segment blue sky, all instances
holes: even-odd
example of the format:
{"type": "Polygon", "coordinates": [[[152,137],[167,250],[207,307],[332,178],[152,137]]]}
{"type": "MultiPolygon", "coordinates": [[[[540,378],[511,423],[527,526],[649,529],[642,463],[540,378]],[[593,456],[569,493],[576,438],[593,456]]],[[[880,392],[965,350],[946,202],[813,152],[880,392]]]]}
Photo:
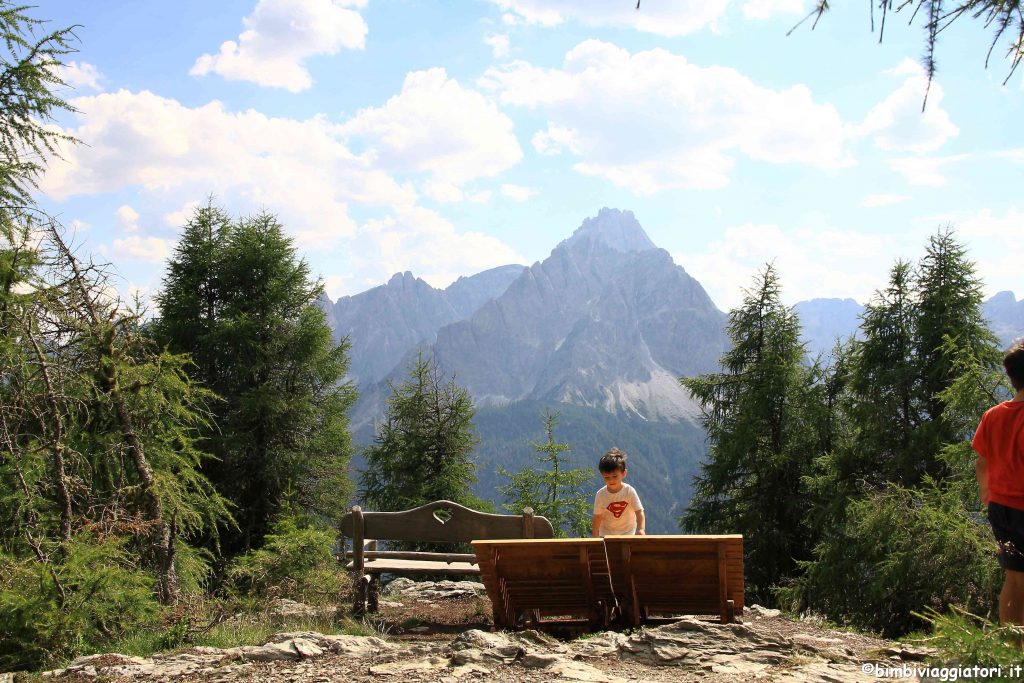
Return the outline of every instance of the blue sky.
{"type": "Polygon", "coordinates": [[[868,2],[842,2],[817,25],[785,34],[811,8],[810,0],[644,0],[638,12],[631,0],[242,0],[151,2],[56,0],[31,11],[56,27],[77,24],[80,44],[63,76],[74,89],[64,93],[80,112],[60,118],[59,125],[83,141],[54,162],[41,183],[40,203],[70,228],[80,249],[113,264],[127,291],[154,294],[185,219],[208,195],[235,216],[264,209],[277,214],[332,298],[365,290],[406,269],[437,286],[493,266],[540,261],[586,218],[605,206],[632,210],[653,240],[702,283],[721,309],[735,305],[759,266],[772,259],[781,273],[787,302],[817,297],[868,298],[897,258],[917,259],[929,234],[949,223],[969,246],[989,293],[1021,289],[1024,153],[1018,122],[1024,119],[1024,70],[1008,79],[1002,44],[984,69],[990,35],[979,22],[961,21],[943,35],[928,107],[922,114],[924,30],[905,14],[890,16],[884,43],[871,31],[868,2]]]}

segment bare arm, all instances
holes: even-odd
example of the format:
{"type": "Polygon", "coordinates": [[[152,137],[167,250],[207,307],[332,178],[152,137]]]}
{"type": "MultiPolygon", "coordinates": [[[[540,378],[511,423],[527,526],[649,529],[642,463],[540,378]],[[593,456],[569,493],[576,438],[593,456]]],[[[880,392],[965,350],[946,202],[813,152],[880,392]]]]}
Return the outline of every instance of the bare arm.
{"type": "Polygon", "coordinates": [[[646,535],[645,526],[645,516],[643,510],[636,511],[636,520],[637,524],[636,535],[646,535]]]}
{"type": "Polygon", "coordinates": [[[592,518],[592,537],[598,537],[601,523],[601,515],[594,514],[592,518]]]}

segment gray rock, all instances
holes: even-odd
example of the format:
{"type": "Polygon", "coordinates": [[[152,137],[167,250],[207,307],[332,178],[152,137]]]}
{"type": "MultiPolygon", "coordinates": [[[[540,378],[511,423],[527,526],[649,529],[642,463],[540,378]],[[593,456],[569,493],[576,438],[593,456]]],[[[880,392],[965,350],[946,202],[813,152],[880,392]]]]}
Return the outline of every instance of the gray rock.
{"type": "Polygon", "coordinates": [[[752,604],[745,607],[745,611],[749,612],[754,619],[779,617],[781,614],[781,610],[766,608],[757,604],[752,604]]]}

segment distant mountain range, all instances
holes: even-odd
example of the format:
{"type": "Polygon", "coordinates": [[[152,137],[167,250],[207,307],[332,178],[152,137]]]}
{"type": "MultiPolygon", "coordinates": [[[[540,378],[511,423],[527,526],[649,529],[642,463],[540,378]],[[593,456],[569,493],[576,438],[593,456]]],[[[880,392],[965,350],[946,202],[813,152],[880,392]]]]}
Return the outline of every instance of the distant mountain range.
{"type": "MultiPolygon", "coordinates": [[[[852,299],[827,299],[823,298],[799,302],[794,307],[803,328],[802,340],[811,356],[831,352],[838,340],[847,338],[857,333],[864,307],[852,299]]],[[[999,339],[1002,346],[1007,347],[1016,339],[1024,336],[1024,300],[1017,301],[1012,291],[1004,291],[996,294],[983,303],[982,311],[992,330],[999,339]]]]}
{"type": "MultiPolygon", "coordinates": [[[[719,357],[727,347],[726,320],[699,283],[652,242],[631,212],[605,208],[556,246],[547,258],[531,266],[507,265],[460,279],[445,289],[437,289],[408,272],[395,274],[388,283],[332,303],[324,297],[320,303],[337,338],[350,338],[350,377],[359,385],[360,399],[351,416],[357,443],[369,444],[389,393],[388,382],[400,383],[418,352],[432,356],[444,372],[470,391],[478,408],[474,423],[481,441],[476,452],[479,496],[496,500],[500,467],[513,472],[532,463],[532,442],[542,441],[540,414],[549,407],[562,415],[555,437],[573,446],[574,466],[594,468],[593,491],[601,485],[594,466],[602,453],[614,445],[631,454],[630,480],[643,496],[652,533],[676,532],[678,518],[692,495],[692,480],[707,452],[699,408],[677,379],[717,370],[719,357]]],[[[832,351],[836,340],[856,333],[863,307],[852,299],[816,299],[796,304],[809,354],[832,351]]],[[[1005,291],[984,304],[997,335],[1006,340],[1024,333],[1024,304],[1005,291]]]]}
{"type": "Polygon", "coordinates": [[[650,240],[631,212],[605,208],[552,250],[548,258],[529,267],[507,266],[459,280],[441,291],[407,273],[396,275],[385,285],[323,305],[338,337],[349,336],[352,347],[351,377],[360,385],[360,400],[352,414],[357,441],[368,443],[389,391],[387,383],[402,381],[415,354],[425,352],[472,394],[478,407],[478,493],[494,500],[498,466],[513,471],[532,463],[531,441],[541,441],[540,413],[550,406],[563,414],[556,438],[572,444],[578,465],[595,469],[594,490],[599,487],[595,461],[614,445],[631,454],[630,479],[646,497],[653,531],[673,532],[705,452],[698,407],[677,379],[714,370],[727,344],[723,315],[700,285],[650,240]]]}

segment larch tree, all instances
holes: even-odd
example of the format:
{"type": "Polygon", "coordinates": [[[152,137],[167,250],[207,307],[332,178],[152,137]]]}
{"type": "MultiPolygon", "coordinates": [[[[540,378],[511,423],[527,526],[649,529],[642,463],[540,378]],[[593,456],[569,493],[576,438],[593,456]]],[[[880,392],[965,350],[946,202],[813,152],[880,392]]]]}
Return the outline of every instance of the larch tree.
{"type": "Polygon", "coordinates": [[[399,385],[392,384],[383,422],[379,424],[374,442],[365,451],[366,467],[361,476],[361,495],[370,509],[388,511],[404,510],[436,500],[447,500],[477,509],[487,507],[470,489],[476,478],[472,452],[478,440],[471,425],[475,409],[468,391],[457,385],[454,376],[446,382],[436,362],[420,354],[410,365],[407,379],[399,385]]]}
{"type": "Polygon", "coordinates": [[[594,479],[592,470],[585,468],[570,468],[566,453],[571,450],[569,444],[556,441],[554,435],[558,420],[558,414],[547,410],[542,416],[544,428],[544,442],[530,442],[536,454],[536,466],[511,473],[503,468],[499,470],[499,475],[509,478],[509,483],[499,487],[499,491],[506,497],[505,509],[514,514],[520,514],[524,508],[531,507],[537,515],[543,516],[551,522],[556,536],[587,536],[590,532],[592,508],[583,487],[594,479]]]}
{"type": "Polygon", "coordinates": [[[744,534],[748,585],[758,600],[772,601],[770,590],[781,578],[793,575],[797,561],[809,553],[804,525],[808,505],[800,490],[802,477],[807,473],[812,457],[802,411],[814,378],[805,365],[798,316],[780,302],[780,281],[773,266],[767,265],[751,289],[746,291],[742,305],[729,313],[728,333],[733,347],[721,357],[722,372],[681,380],[702,405],[704,425],[710,446],[709,457],[695,481],[695,494],[679,523],[687,532],[744,534]]]}

